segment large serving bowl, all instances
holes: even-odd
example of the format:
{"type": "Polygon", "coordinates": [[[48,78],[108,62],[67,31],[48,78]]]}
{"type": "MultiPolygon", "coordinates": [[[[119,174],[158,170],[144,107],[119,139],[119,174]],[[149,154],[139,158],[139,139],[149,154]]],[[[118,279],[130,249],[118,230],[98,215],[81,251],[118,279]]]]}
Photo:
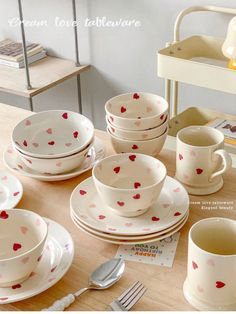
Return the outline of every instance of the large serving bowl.
{"type": "Polygon", "coordinates": [[[166,175],[166,168],[162,162],[150,156],[139,154],[120,154],[107,157],[99,162],[94,166],[92,174],[96,188],[101,198],[117,215],[129,217],[141,215],[157,200],[161,191],[166,175]]]}
{"type": "Polygon", "coordinates": [[[140,140],[147,140],[155,138],[160,136],[165,133],[166,130],[168,126],[168,116],[166,116],[166,120],[159,126],[155,128],[144,130],[133,131],[122,129],[116,127],[109,121],[108,117],[106,117],[107,127],[110,133],[117,137],[122,139],[139,141],[140,140]]]}
{"type": "Polygon", "coordinates": [[[168,104],[166,100],[160,96],[148,93],[127,93],[129,94],[124,94],[114,97],[107,101],[105,105],[105,110],[109,120],[115,127],[128,130],[145,130],[156,127],[162,124],[165,120],[167,116],[168,110],[168,104]]]}
{"type": "Polygon", "coordinates": [[[59,158],[71,155],[83,150],[92,140],[94,136],[94,127],[91,121],[84,116],[74,112],[58,110],[52,110],[50,111],[46,111],[35,114],[25,119],[16,125],[12,134],[12,143],[15,148],[24,154],[32,157],[41,158],[59,158]]]}
{"type": "Polygon", "coordinates": [[[168,132],[168,127],[165,132],[160,136],[156,138],[148,140],[139,141],[129,140],[122,139],[117,137],[110,133],[108,129],[107,130],[110,136],[112,145],[116,153],[139,153],[146,154],[152,156],[156,156],[162,149],[164,145],[168,132]]]}
{"type": "Polygon", "coordinates": [[[47,174],[59,174],[68,172],[80,166],[86,158],[89,151],[93,144],[93,140],[85,149],[79,152],[69,156],[58,158],[37,158],[29,156],[26,155],[19,151],[17,151],[18,154],[20,158],[28,168],[29,168],[40,173],[47,174]]]}
{"type": "Polygon", "coordinates": [[[47,225],[43,218],[34,212],[20,209],[13,209],[9,210],[1,210],[0,213],[0,287],[12,286],[13,289],[19,287],[21,282],[28,278],[29,276],[36,267],[41,257],[46,239],[48,230],[47,225]]]}

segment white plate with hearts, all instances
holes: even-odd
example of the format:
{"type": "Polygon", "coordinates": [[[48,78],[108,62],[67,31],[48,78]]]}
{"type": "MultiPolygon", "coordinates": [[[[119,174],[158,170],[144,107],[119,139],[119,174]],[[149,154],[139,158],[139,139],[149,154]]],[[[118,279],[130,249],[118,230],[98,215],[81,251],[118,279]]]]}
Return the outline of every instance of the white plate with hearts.
{"type": "Polygon", "coordinates": [[[134,245],[144,243],[149,243],[154,242],[165,239],[165,238],[169,237],[178,231],[184,226],[188,219],[188,215],[187,215],[180,225],[168,232],[164,233],[165,234],[155,236],[151,238],[145,239],[145,238],[137,240],[118,240],[107,238],[109,237],[101,236],[97,235],[87,230],[72,217],[74,216],[71,216],[72,220],[77,227],[84,232],[95,238],[108,243],[122,245],[134,245]]]}
{"type": "Polygon", "coordinates": [[[0,208],[9,209],[11,209],[15,207],[20,201],[23,195],[23,187],[20,181],[13,175],[5,171],[0,171],[0,208]]]}
{"type": "Polygon", "coordinates": [[[76,221],[77,225],[79,225],[84,229],[93,234],[100,236],[105,237],[112,240],[145,240],[151,238],[156,237],[171,231],[171,230],[176,228],[182,223],[186,220],[187,216],[189,216],[189,211],[187,211],[186,215],[183,216],[181,220],[174,225],[169,228],[163,230],[159,232],[149,234],[145,235],[135,236],[127,236],[117,235],[113,235],[111,230],[109,233],[101,232],[91,228],[84,224],[74,216],[73,212],[70,213],[71,217],[75,223],[76,221]]]}
{"type": "Polygon", "coordinates": [[[88,155],[86,159],[80,167],[74,169],[69,172],[62,174],[55,175],[51,174],[42,174],[28,168],[21,160],[17,153],[10,144],[4,152],[3,158],[4,163],[8,169],[17,173],[21,175],[39,180],[44,181],[56,181],[67,180],[75,177],[91,169],[98,160],[102,159],[105,155],[105,147],[103,143],[99,138],[95,137],[94,143],[93,147],[89,150],[88,155]]]}
{"type": "Polygon", "coordinates": [[[65,274],[71,265],[74,257],[74,246],[72,238],[66,229],[56,222],[46,218],[45,219],[48,225],[48,237],[46,241],[45,248],[37,267],[27,280],[20,284],[17,284],[11,287],[0,288],[0,305],[3,304],[11,303],[26,299],[36,295],[46,290],[57,283],[65,274]]]}
{"type": "Polygon", "coordinates": [[[103,203],[96,190],[92,177],[88,178],[77,186],[72,193],[70,201],[70,207],[75,217],[76,217],[84,224],[96,230],[103,232],[112,232],[112,234],[129,235],[141,235],[159,232],[172,226],[182,219],[189,209],[189,197],[184,187],[176,180],[167,176],[162,190],[158,200],[150,208],[147,212],[140,216],[129,218],[115,215],[111,209],[103,203]]]}

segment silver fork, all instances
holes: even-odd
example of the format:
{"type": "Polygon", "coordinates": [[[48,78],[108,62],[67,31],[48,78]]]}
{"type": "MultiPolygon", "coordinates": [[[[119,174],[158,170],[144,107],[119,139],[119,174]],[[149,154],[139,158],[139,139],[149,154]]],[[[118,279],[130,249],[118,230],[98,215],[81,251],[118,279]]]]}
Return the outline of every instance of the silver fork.
{"type": "Polygon", "coordinates": [[[138,281],[137,281],[129,288],[119,297],[113,301],[110,305],[111,309],[114,311],[128,311],[137,303],[147,290],[147,289],[143,284],[138,281]]]}

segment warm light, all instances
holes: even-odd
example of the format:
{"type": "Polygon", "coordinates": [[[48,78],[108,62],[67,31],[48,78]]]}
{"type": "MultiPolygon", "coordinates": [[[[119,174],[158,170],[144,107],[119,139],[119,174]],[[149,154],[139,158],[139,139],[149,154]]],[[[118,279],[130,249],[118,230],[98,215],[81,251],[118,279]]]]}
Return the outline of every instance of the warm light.
{"type": "Polygon", "coordinates": [[[230,60],[228,64],[228,66],[231,70],[232,69],[236,70],[236,15],[230,22],[228,28],[227,35],[222,47],[222,51],[225,57],[226,56],[230,60]]]}

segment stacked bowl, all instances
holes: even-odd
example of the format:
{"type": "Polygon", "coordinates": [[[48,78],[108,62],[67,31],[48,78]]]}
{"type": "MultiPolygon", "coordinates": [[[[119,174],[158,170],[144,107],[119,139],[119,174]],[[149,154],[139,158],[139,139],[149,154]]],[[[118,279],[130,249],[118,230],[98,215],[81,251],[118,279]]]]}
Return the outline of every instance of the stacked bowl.
{"type": "Polygon", "coordinates": [[[89,150],[93,144],[94,136],[94,127],[92,123],[89,119],[82,115],[74,112],[58,110],[52,110],[50,111],[46,111],[35,114],[23,120],[15,126],[12,135],[12,144],[20,158],[26,165],[29,168],[43,174],[58,174],[65,173],[77,167],[79,167],[86,158],[89,150]]]}
{"type": "Polygon", "coordinates": [[[155,156],[161,151],[166,139],[168,131],[168,103],[160,96],[148,93],[129,93],[127,94],[122,94],[110,99],[105,105],[107,127],[107,131],[111,138],[111,142],[114,149],[117,153],[128,153],[135,152],[155,156]]]}

